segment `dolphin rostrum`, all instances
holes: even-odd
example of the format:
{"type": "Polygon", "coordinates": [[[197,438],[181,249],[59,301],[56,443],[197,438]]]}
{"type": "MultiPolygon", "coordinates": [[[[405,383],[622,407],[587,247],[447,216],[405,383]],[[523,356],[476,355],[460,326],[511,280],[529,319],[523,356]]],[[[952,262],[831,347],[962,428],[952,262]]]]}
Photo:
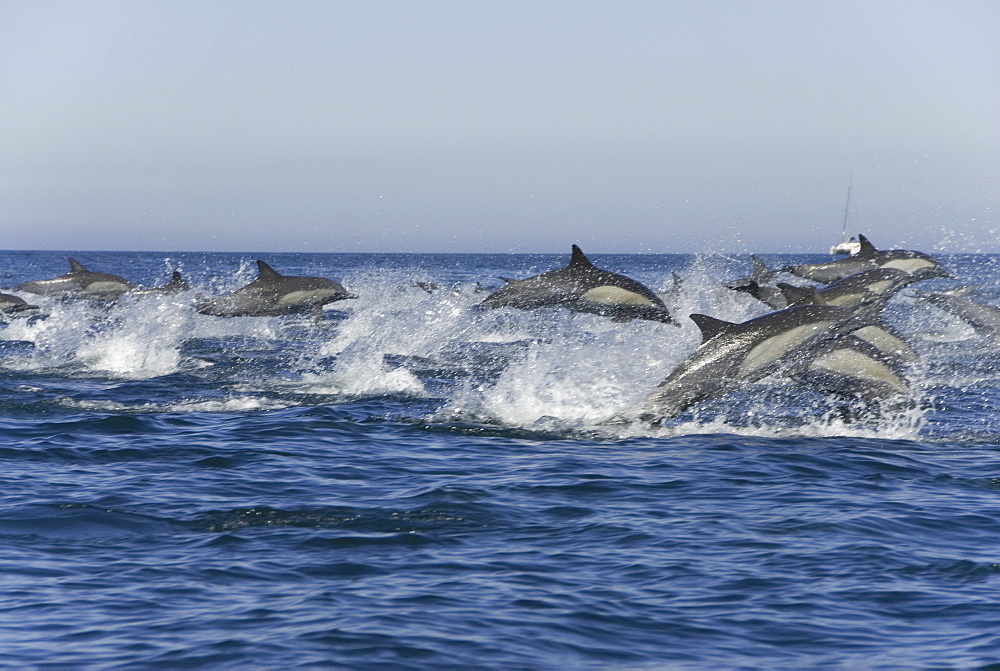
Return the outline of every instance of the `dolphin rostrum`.
{"type": "Polygon", "coordinates": [[[919,279],[948,276],[939,262],[923,252],[907,250],[877,250],[864,235],[858,235],[862,248],[854,255],[827,263],[786,266],[782,270],[801,277],[822,283],[830,283],[860,272],[877,268],[896,268],[912,275],[919,279]]]}
{"type": "Polygon", "coordinates": [[[132,284],[120,276],[108,273],[94,272],[88,270],[81,264],[73,258],[68,258],[71,270],[62,276],[50,279],[26,282],[14,287],[18,290],[46,296],[78,295],[84,297],[105,300],[114,300],[134,288],[132,284]]]}
{"type": "Polygon", "coordinates": [[[257,260],[259,273],[256,279],[245,286],[233,292],[198,305],[196,309],[199,313],[218,317],[273,316],[292,314],[311,310],[317,319],[321,314],[323,304],[355,297],[346,291],[340,283],[326,278],[309,276],[285,276],[278,273],[262,260],[257,260]]]}
{"type": "Polygon", "coordinates": [[[834,306],[810,305],[788,308],[737,324],[698,314],[690,315],[702,332],[703,340],[700,346],[657,387],[647,400],[651,410],[641,418],[658,422],[674,417],[701,401],[722,395],[744,384],[756,381],[806,360],[811,350],[825,342],[860,328],[867,324],[849,310],[834,306]]]}
{"type": "Polygon", "coordinates": [[[629,321],[633,319],[643,319],[671,323],[672,319],[663,301],[651,290],[635,280],[594,266],[575,243],[569,264],[561,268],[520,280],[512,280],[489,296],[478,305],[483,308],[511,307],[521,309],[561,306],[575,310],[609,316],[618,321],[629,321]]]}

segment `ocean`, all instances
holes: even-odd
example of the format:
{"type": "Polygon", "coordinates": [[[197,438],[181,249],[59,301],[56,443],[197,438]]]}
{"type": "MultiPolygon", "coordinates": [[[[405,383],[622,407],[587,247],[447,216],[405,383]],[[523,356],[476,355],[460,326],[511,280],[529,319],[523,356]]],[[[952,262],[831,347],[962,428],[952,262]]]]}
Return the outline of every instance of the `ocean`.
{"type": "MultiPolygon", "coordinates": [[[[891,300],[885,316],[918,350],[909,402],[864,407],[781,378],[765,378],[655,427],[637,418],[646,397],[701,341],[691,312],[742,322],[770,309],[721,283],[749,274],[748,255],[605,255],[584,247],[596,264],[662,291],[678,324],[627,322],[557,309],[483,311],[474,307],[507,277],[521,278],[563,266],[570,255],[2,252],[0,288],[64,274],[71,255],[92,270],[116,273],[145,286],[163,285],[178,268],[193,289],[173,296],[125,296],[111,304],[29,296],[43,315],[0,323],[0,666],[95,668],[807,668],[1000,668],[1000,348],[919,295],[965,282],[979,284],[979,301],[1000,306],[1000,256],[937,254],[954,278],[917,283],[891,300]],[[191,306],[254,279],[257,257],[286,275],[317,275],[341,281],[358,298],[329,304],[318,324],[309,316],[221,318],[198,315],[191,306]]],[[[762,255],[771,267],[830,257],[762,255]]]]}

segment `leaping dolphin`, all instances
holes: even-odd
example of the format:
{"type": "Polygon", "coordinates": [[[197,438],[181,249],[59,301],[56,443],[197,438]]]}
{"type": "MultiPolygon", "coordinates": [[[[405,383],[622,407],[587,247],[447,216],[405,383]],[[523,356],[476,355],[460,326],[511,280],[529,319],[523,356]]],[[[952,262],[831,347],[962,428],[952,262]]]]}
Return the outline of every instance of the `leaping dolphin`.
{"type": "Polygon", "coordinates": [[[789,306],[789,302],[785,292],[780,288],[781,284],[775,287],[760,285],[756,280],[750,280],[744,284],[733,284],[727,285],[727,288],[737,291],[747,293],[775,310],[783,309],[789,306]]]}
{"type": "Polygon", "coordinates": [[[38,306],[29,304],[23,299],[15,295],[4,293],[0,293],[0,314],[16,315],[20,313],[38,309],[38,306]]]}
{"type": "Polygon", "coordinates": [[[147,289],[136,289],[131,293],[139,295],[160,294],[173,294],[190,290],[188,283],[182,277],[179,271],[175,270],[172,273],[171,280],[165,284],[147,289]]]}
{"type": "Polygon", "coordinates": [[[994,338],[1000,336],[1000,308],[984,305],[971,300],[966,296],[974,290],[974,286],[965,285],[936,293],[922,296],[924,300],[968,323],[978,335],[994,338]]]}
{"type": "Polygon", "coordinates": [[[777,273],[769,268],[758,256],[751,254],[752,265],[753,264],[751,273],[746,277],[731,281],[727,285],[728,288],[735,289],[750,282],[756,282],[762,285],[770,281],[777,273]]]}
{"type": "Polygon", "coordinates": [[[782,283],[777,285],[785,296],[789,306],[812,304],[833,305],[855,309],[865,307],[874,312],[880,312],[888,300],[899,291],[919,279],[915,276],[899,269],[883,267],[861,272],[837,281],[824,288],[803,287],[782,283]]]}
{"type": "Polygon", "coordinates": [[[722,395],[744,384],[753,382],[809,359],[810,350],[825,342],[863,327],[866,323],[847,309],[833,306],[810,305],[785,309],[737,324],[698,314],[690,315],[702,332],[703,341],[693,354],[668,376],[648,398],[649,412],[642,415],[642,419],[658,422],[675,417],[701,401],[722,395]]]}
{"type": "Polygon", "coordinates": [[[775,310],[783,309],[788,306],[787,299],[781,290],[768,284],[773,278],[776,272],[768,268],[760,258],[755,255],[751,255],[753,266],[751,274],[743,278],[731,281],[725,285],[728,289],[747,293],[775,310]]]}
{"type": "Polygon", "coordinates": [[[50,279],[26,282],[19,285],[14,289],[45,296],[78,295],[83,297],[104,300],[114,300],[135,286],[118,275],[90,271],[73,258],[68,258],[71,270],[62,276],[50,279]]]}
{"type": "Polygon", "coordinates": [[[663,301],[651,290],[635,280],[594,266],[574,243],[569,264],[564,267],[521,280],[507,280],[507,284],[496,291],[478,305],[483,308],[511,307],[521,309],[561,306],[575,310],[609,316],[618,321],[642,319],[669,323],[673,321],[663,301]]]}
{"type": "Polygon", "coordinates": [[[224,317],[261,316],[277,316],[297,313],[311,310],[317,319],[321,314],[323,305],[340,300],[356,297],[347,292],[340,283],[326,278],[309,276],[285,276],[278,273],[262,260],[257,260],[259,272],[258,277],[247,285],[231,293],[200,304],[196,309],[201,314],[224,317]]]}
{"type": "Polygon", "coordinates": [[[858,235],[861,246],[861,250],[852,256],[821,264],[803,264],[784,267],[780,270],[821,283],[830,283],[860,272],[877,268],[896,268],[912,275],[919,279],[926,279],[936,277],[948,277],[940,263],[925,253],[909,250],[877,250],[864,235],[858,235]]]}

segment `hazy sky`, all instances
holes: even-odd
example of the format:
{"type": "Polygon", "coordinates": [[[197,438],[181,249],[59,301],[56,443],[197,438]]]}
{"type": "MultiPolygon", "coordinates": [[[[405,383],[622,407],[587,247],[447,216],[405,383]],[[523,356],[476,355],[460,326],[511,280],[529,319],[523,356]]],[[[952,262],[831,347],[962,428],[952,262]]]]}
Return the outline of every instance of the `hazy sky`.
{"type": "Polygon", "coordinates": [[[559,1],[417,0],[383,1],[101,1],[0,0],[0,249],[125,249],[129,250],[564,252],[576,241],[588,252],[825,251],[839,236],[847,187],[852,172],[858,225],[880,248],[903,245],[926,250],[1000,252],[1000,1],[946,1],[559,1]]]}

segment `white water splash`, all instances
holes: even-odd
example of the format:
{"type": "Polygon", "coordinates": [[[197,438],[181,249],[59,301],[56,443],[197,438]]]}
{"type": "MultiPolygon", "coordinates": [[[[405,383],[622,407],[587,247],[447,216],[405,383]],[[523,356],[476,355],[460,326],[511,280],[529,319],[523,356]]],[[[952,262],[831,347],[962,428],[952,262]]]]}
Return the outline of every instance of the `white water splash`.
{"type": "Polygon", "coordinates": [[[126,301],[105,305],[85,301],[49,302],[44,307],[48,315],[43,319],[25,320],[11,325],[4,333],[6,339],[27,341],[35,345],[30,357],[13,358],[5,363],[12,368],[23,370],[40,370],[64,367],[79,372],[100,373],[124,379],[143,379],[175,373],[181,363],[180,347],[186,335],[190,312],[184,305],[163,297],[149,297],[139,301],[126,301]]]}

